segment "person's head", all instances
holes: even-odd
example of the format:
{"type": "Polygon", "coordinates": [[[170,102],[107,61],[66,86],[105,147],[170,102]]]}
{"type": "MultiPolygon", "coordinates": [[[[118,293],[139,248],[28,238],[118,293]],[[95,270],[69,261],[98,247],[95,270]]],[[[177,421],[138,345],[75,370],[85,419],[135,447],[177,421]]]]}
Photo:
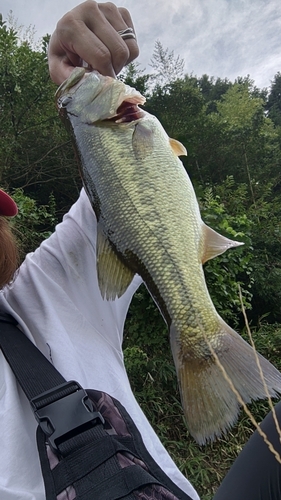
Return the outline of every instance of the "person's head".
{"type": "Polygon", "coordinates": [[[11,217],[16,215],[18,210],[16,205],[12,198],[2,190],[0,190],[0,288],[9,283],[12,279],[18,265],[18,254],[16,242],[9,225],[7,217],[11,217]]]}

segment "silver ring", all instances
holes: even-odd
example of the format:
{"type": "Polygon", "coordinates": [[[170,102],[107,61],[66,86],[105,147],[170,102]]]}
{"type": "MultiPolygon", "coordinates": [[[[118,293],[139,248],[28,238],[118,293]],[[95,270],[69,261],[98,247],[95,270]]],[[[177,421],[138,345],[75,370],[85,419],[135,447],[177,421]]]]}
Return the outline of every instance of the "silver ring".
{"type": "Polygon", "coordinates": [[[123,30],[117,31],[117,32],[121,37],[123,40],[132,39],[136,39],[136,37],[132,28],[131,29],[130,27],[123,30]]]}

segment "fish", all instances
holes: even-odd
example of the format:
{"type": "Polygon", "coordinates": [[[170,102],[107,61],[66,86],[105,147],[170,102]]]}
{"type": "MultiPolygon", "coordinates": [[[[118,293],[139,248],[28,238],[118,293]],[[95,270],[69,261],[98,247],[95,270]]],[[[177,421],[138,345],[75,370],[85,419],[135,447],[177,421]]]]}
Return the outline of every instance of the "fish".
{"type": "Polygon", "coordinates": [[[191,435],[201,445],[224,435],[237,420],[241,406],[228,381],[227,376],[245,403],[270,396],[276,398],[281,391],[281,374],[271,363],[259,354],[221,318],[215,308],[208,291],[203,270],[204,263],[231,248],[243,244],[224,237],[205,224],[202,220],[193,185],[179,157],[186,154],[186,149],[180,142],[169,137],[157,118],[144,110],[145,98],[136,90],[117,79],[102,75],[95,71],[88,72],[83,68],[76,68],[65,82],[57,90],[56,101],[59,114],[72,137],[84,186],[97,218],[96,266],[100,291],[104,300],[114,300],[124,294],[136,273],[140,276],[160,311],[169,329],[170,343],[177,375],[181,400],[187,426],[191,435]],[[256,360],[257,355],[263,374],[263,381],[256,360]],[[223,375],[221,367],[225,370],[227,377],[223,375]]]}

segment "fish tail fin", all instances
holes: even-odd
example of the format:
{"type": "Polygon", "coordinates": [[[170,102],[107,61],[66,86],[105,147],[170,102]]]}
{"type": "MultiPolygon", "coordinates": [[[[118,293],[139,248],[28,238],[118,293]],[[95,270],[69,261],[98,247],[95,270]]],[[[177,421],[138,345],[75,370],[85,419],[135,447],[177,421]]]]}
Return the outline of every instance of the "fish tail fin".
{"type": "Polygon", "coordinates": [[[171,343],[180,389],[181,399],[187,423],[190,433],[200,445],[204,444],[208,441],[212,441],[226,432],[237,420],[240,409],[240,405],[237,398],[219,365],[220,363],[245,404],[253,400],[268,398],[267,393],[272,397],[277,397],[277,393],[281,391],[281,373],[268,361],[258,353],[220,318],[221,324],[219,348],[214,349],[217,359],[210,353],[206,358],[180,357],[180,347],[171,329],[171,343]],[[263,382],[257,362],[255,357],[258,357],[264,380],[263,382]],[[265,382],[267,389],[263,387],[265,382]]]}

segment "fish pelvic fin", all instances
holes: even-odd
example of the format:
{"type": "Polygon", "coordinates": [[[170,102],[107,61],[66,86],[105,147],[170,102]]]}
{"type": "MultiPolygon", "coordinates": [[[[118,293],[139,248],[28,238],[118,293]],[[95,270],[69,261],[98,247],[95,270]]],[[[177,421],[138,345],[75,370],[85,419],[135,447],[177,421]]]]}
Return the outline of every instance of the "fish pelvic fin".
{"type": "Polygon", "coordinates": [[[203,239],[204,243],[203,245],[202,264],[211,259],[223,253],[230,248],[237,247],[243,245],[245,243],[232,240],[225,237],[221,235],[215,231],[205,224],[203,222],[203,239]]]}
{"type": "Polygon", "coordinates": [[[97,245],[97,271],[99,287],[103,298],[107,300],[113,300],[122,296],[130,284],[135,274],[126,266],[121,262],[99,225],[98,224],[97,245]]]}
{"type": "Polygon", "coordinates": [[[199,444],[203,445],[223,435],[236,423],[240,410],[240,404],[228,381],[225,377],[219,365],[221,365],[245,404],[252,400],[267,399],[267,393],[256,360],[257,354],[266,386],[270,397],[277,397],[277,393],[281,393],[281,374],[271,363],[258,353],[255,354],[254,349],[245,341],[221,319],[221,339],[219,349],[213,349],[216,353],[219,363],[215,359],[213,355],[203,358],[188,356],[182,357],[180,346],[171,328],[171,344],[176,367],[182,403],[187,425],[190,433],[199,444]]]}

